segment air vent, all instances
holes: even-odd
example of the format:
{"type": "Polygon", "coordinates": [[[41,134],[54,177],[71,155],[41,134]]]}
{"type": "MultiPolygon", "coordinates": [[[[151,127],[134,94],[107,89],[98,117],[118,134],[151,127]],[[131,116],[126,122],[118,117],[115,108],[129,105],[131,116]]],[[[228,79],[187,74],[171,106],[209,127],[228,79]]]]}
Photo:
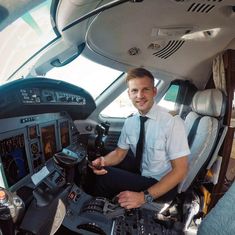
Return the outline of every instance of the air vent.
{"type": "Polygon", "coordinates": [[[184,43],[186,41],[180,40],[170,40],[166,46],[157,52],[153,53],[154,56],[164,59],[166,59],[176,52],[184,43]]]}
{"type": "Polygon", "coordinates": [[[192,3],[190,7],[189,7],[187,11],[189,12],[200,13],[208,13],[216,6],[211,4],[195,3],[196,2],[192,3]]]}

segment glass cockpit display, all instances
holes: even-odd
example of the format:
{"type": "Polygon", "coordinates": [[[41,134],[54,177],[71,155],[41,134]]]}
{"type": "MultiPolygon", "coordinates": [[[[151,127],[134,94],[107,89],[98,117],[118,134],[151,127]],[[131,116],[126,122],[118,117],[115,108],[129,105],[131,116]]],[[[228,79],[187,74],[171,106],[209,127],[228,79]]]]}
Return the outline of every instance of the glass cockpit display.
{"type": "Polygon", "coordinates": [[[29,135],[30,139],[35,139],[37,136],[37,132],[36,125],[32,126],[30,126],[29,129],[29,135]]]}
{"type": "Polygon", "coordinates": [[[42,145],[43,152],[45,157],[45,161],[46,161],[52,157],[56,151],[56,141],[55,126],[54,124],[46,126],[42,127],[41,127],[42,145]]]}
{"type": "Polygon", "coordinates": [[[29,172],[29,168],[26,154],[24,138],[24,134],[21,134],[0,140],[0,154],[3,167],[5,174],[6,180],[9,187],[13,185],[28,174],[29,172]]]}
{"type": "Polygon", "coordinates": [[[64,121],[60,123],[60,130],[61,144],[62,148],[64,148],[70,145],[69,130],[69,125],[68,121],[64,121]]]}

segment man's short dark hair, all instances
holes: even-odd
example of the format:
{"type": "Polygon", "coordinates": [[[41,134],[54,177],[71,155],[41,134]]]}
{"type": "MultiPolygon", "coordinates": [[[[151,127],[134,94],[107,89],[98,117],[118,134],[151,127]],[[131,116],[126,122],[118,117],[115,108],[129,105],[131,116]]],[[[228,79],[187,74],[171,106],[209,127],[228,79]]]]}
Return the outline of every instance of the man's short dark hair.
{"type": "Polygon", "coordinates": [[[143,68],[135,68],[130,70],[129,70],[126,77],[126,83],[132,79],[136,78],[140,77],[138,78],[149,77],[153,82],[154,85],[154,78],[151,72],[143,68]]]}

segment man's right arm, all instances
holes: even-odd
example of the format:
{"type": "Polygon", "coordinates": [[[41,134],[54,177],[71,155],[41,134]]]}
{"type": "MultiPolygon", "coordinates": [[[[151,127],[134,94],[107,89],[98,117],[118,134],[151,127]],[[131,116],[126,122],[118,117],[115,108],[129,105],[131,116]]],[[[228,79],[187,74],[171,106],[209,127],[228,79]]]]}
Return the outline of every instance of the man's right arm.
{"type": "Polygon", "coordinates": [[[113,166],[119,164],[125,157],[128,151],[129,150],[127,150],[117,147],[117,148],[109,153],[105,156],[103,158],[103,156],[98,158],[93,161],[92,160],[92,165],[90,166],[95,174],[102,175],[107,173],[107,169],[106,171],[103,167],[108,166],[113,166]]]}

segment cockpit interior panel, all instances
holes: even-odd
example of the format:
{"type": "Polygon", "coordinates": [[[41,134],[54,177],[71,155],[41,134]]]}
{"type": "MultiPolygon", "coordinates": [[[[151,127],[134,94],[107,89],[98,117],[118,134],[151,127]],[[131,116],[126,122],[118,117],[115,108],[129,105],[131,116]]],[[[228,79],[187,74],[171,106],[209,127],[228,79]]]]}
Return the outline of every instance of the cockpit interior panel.
{"type": "Polygon", "coordinates": [[[92,97],[88,92],[81,88],[71,84],[62,81],[50,79],[40,78],[28,78],[24,79],[15,81],[6,84],[0,87],[0,107],[2,111],[0,115],[0,118],[4,118],[8,117],[19,116],[34,114],[57,112],[65,111],[68,112],[73,119],[79,119],[79,120],[87,118],[91,112],[95,109],[96,105],[92,97]]]}
{"type": "Polygon", "coordinates": [[[51,114],[42,114],[4,119],[0,119],[0,141],[1,171],[4,176],[4,181],[1,186],[8,188],[15,186],[26,177],[38,171],[44,166],[45,162],[52,158],[55,153],[70,145],[72,143],[73,123],[71,118],[65,113],[55,113],[51,114]],[[9,125],[8,131],[5,129],[9,125]]]}

